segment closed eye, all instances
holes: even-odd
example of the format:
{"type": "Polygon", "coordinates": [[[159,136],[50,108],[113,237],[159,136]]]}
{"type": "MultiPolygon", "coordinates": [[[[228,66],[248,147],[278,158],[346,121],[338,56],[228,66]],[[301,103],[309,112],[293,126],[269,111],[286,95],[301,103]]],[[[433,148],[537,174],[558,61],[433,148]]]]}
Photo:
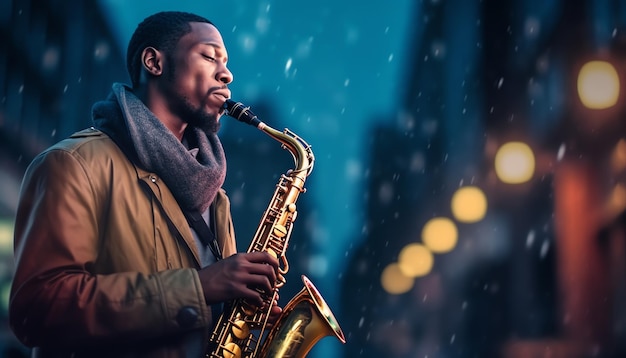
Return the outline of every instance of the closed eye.
{"type": "Polygon", "coordinates": [[[217,60],[213,57],[208,55],[202,54],[201,54],[204,58],[208,60],[209,61],[214,62],[217,60]]]}

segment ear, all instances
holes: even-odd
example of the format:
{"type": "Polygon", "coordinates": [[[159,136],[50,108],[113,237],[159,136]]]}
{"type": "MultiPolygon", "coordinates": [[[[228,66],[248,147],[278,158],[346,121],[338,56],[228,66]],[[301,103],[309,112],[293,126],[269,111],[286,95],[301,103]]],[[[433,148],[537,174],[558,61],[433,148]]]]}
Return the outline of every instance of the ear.
{"type": "Polygon", "coordinates": [[[146,47],[142,52],[141,59],[143,68],[149,73],[154,76],[160,76],[163,71],[163,56],[161,52],[156,49],[152,47],[146,47]]]}

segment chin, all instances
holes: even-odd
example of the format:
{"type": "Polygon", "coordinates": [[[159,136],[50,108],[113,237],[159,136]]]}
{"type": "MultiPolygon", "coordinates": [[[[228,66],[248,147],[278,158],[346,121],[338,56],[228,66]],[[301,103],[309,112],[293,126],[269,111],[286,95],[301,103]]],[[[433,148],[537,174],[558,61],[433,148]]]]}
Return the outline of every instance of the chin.
{"type": "Polygon", "coordinates": [[[214,120],[204,121],[200,127],[206,132],[215,133],[219,131],[221,124],[218,119],[212,119],[214,120]]]}

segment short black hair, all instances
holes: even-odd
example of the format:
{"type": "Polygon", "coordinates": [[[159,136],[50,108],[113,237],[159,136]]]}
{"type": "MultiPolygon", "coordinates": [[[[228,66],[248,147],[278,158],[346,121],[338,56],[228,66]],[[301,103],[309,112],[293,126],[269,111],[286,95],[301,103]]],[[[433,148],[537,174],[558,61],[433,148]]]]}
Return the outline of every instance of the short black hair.
{"type": "Polygon", "coordinates": [[[201,22],[215,25],[206,18],[191,13],[174,11],[167,11],[154,14],[146,18],[138,25],[129,42],[127,50],[127,68],[133,88],[137,86],[139,82],[141,70],[141,54],[146,47],[153,47],[158,50],[168,53],[172,51],[182,36],[191,32],[190,22],[201,22]]]}

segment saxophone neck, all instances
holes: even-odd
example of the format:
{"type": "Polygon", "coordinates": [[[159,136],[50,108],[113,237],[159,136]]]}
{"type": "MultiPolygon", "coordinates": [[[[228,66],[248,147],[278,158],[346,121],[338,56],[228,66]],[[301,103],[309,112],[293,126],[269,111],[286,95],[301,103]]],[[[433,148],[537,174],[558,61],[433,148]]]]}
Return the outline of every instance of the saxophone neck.
{"type": "Polygon", "coordinates": [[[313,168],[314,156],[309,145],[304,140],[288,129],[286,129],[282,132],[275,129],[262,122],[248,107],[239,102],[228,99],[223,105],[225,114],[239,121],[253,126],[261,130],[276,140],[282,143],[283,147],[288,150],[292,154],[295,164],[294,173],[305,173],[305,177],[309,175],[313,168]]]}
{"type": "Polygon", "coordinates": [[[293,158],[295,165],[293,172],[298,173],[296,174],[304,173],[305,177],[309,175],[312,171],[315,159],[314,155],[309,144],[303,139],[287,128],[282,132],[275,129],[261,122],[263,125],[258,128],[274,139],[282,143],[283,148],[289,151],[293,158]]]}

